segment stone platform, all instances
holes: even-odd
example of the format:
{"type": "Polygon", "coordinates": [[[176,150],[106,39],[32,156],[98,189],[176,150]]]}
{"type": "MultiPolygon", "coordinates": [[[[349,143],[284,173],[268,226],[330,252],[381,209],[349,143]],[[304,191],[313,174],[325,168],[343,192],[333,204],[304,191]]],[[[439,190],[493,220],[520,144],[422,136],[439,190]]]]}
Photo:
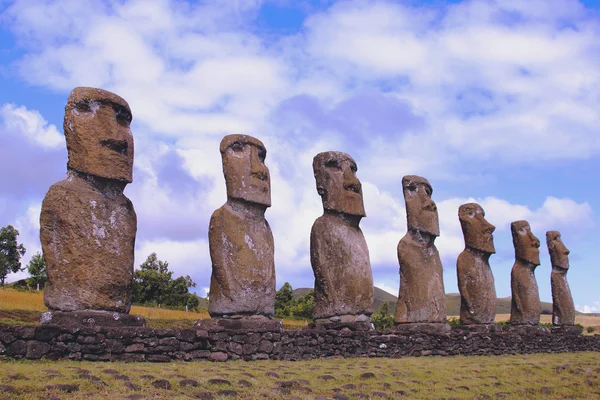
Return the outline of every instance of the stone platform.
{"type": "Polygon", "coordinates": [[[93,327],[97,326],[110,327],[145,327],[146,323],[145,318],[141,316],[108,311],[90,310],[68,312],[60,311],[51,311],[40,314],[40,325],[52,325],[82,327],[93,327]]]}
{"type": "Polygon", "coordinates": [[[450,325],[446,323],[399,323],[394,326],[393,330],[399,332],[413,332],[436,333],[450,333],[451,329],[450,325]]]}
{"type": "Polygon", "coordinates": [[[282,321],[274,319],[266,318],[243,317],[241,318],[213,318],[198,320],[194,323],[194,328],[205,330],[211,332],[234,330],[238,330],[262,332],[278,332],[283,330],[282,321]]]}

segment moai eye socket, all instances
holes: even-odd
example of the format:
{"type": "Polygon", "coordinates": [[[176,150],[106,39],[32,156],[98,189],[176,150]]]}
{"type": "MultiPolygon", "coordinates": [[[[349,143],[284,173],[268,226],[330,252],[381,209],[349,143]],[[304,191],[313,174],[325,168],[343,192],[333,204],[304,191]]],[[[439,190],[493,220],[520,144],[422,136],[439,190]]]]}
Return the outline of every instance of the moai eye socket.
{"type": "Polygon", "coordinates": [[[83,100],[77,103],[76,102],[75,109],[79,112],[90,112],[91,110],[90,104],[89,101],[85,100],[83,100]]]}
{"type": "Polygon", "coordinates": [[[357,172],[357,165],[355,163],[351,163],[350,166],[351,170],[355,173],[357,172]]]}
{"type": "Polygon", "coordinates": [[[259,149],[258,155],[259,159],[263,164],[266,158],[266,150],[264,149],[259,149]]]}
{"type": "Polygon", "coordinates": [[[414,192],[417,191],[418,188],[416,184],[412,184],[412,183],[407,186],[407,190],[414,192]]]}
{"type": "Polygon", "coordinates": [[[132,118],[130,113],[124,108],[119,107],[115,107],[115,116],[118,123],[124,126],[129,126],[132,118]]]}
{"type": "Polygon", "coordinates": [[[237,142],[237,141],[233,143],[232,143],[230,147],[234,152],[241,152],[244,150],[244,146],[241,142],[237,142]]]}
{"type": "Polygon", "coordinates": [[[325,167],[329,168],[333,168],[340,169],[341,167],[337,159],[330,159],[325,162],[325,167]]]}

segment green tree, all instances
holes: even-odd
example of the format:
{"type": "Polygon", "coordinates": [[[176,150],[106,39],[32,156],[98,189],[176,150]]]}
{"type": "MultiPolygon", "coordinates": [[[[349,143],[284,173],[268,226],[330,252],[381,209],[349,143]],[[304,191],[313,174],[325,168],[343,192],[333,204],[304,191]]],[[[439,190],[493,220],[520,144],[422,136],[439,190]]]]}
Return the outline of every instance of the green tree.
{"type": "Polygon", "coordinates": [[[36,288],[39,283],[40,289],[44,287],[47,280],[48,279],[46,265],[45,261],[41,253],[37,252],[31,259],[27,267],[27,270],[30,275],[30,278],[28,278],[28,284],[30,288],[36,288]]]}
{"type": "Polygon", "coordinates": [[[293,293],[293,289],[291,285],[286,281],[276,293],[275,300],[275,315],[279,317],[289,316],[289,307],[294,304],[293,293]]]}
{"type": "Polygon", "coordinates": [[[314,290],[310,290],[310,292],[305,295],[297,299],[296,304],[292,311],[291,315],[308,319],[311,319],[313,315],[314,305],[314,290]]]}
{"type": "Polygon", "coordinates": [[[17,237],[20,233],[11,225],[9,225],[0,229],[0,277],[1,285],[4,286],[6,276],[10,273],[15,273],[22,270],[20,260],[21,257],[25,254],[26,250],[22,244],[17,244],[17,237]]]}
{"type": "Polygon", "coordinates": [[[145,262],[140,265],[140,269],[134,271],[133,296],[133,302],[144,304],[154,304],[159,305],[163,303],[168,292],[169,286],[173,272],[168,270],[168,262],[159,261],[155,252],[147,257],[145,262]]]}
{"type": "Polygon", "coordinates": [[[372,321],[376,329],[388,329],[394,327],[394,318],[391,314],[389,310],[389,306],[388,302],[384,302],[377,311],[377,312],[372,315],[372,321]]]}
{"type": "Polygon", "coordinates": [[[159,260],[155,252],[147,257],[145,262],[140,265],[140,269],[135,270],[132,292],[132,302],[140,304],[147,304],[171,306],[187,306],[190,308],[197,308],[199,304],[199,299],[195,294],[189,293],[189,289],[197,286],[189,275],[179,277],[172,280],[173,271],[169,271],[168,262],[159,260]]]}

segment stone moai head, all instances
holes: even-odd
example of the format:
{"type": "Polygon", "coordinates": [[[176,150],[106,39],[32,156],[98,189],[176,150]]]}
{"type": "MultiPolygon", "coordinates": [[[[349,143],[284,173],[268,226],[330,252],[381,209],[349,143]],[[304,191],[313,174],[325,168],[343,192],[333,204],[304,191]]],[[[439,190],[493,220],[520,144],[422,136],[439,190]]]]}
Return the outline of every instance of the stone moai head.
{"type": "Polygon", "coordinates": [[[479,204],[473,203],[468,203],[460,206],[458,212],[459,219],[463,233],[466,247],[472,248],[490,254],[495,254],[495,249],[493,239],[493,233],[496,228],[485,219],[485,213],[483,209],[479,204]]]}
{"type": "Polygon", "coordinates": [[[530,263],[536,266],[540,265],[539,250],[540,243],[538,238],[532,233],[529,223],[523,220],[518,221],[511,222],[511,229],[514,247],[515,247],[515,255],[516,259],[530,263]]]}
{"type": "Polygon", "coordinates": [[[228,199],[234,199],[260,205],[267,207],[271,207],[271,202],[270,179],[269,170],[264,163],[266,155],[266,149],[261,141],[251,136],[246,135],[232,134],[224,137],[221,142],[220,147],[228,199]]]}
{"type": "Polygon", "coordinates": [[[431,235],[435,237],[439,236],[439,223],[437,209],[435,202],[431,198],[432,192],[432,188],[427,179],[418,176],[411,175],[403,177],[402,182],[404,196],[406,205],[407,223],[409,231],[417,231],[431,235]]]}
{"type": "Polygon", "coordinates": [[[345,214],[364,217],[366,216],[362,194],[362,186],[356,175],[357,167],[356,163],[351,156],[343,152],[330,151],[317,154],[313,160],[313,168],[317,190],[322,199],[324,209],[330,211],[340,212],[345,214]]]}
{"type": "Polygon", "coordinates": [[[570,252],[567,248],[562,241],[560,232],[556,231],[546,231],[546,237],[547,245],[550,255],[552,267],[557,267],[566,270],[569,268],[569,260],[568,256],[570,252]]]}
{"type": "Polygon", "coordinates": [[[132,117],[131,111],[127,102],[116,94],[100,89],[84,87],[76,87],[70,94],[65,108],[64,125],[68,154],[68,169],[97,177],[131,183],[132,179],[134,149],[133,138],[130,128],[132,117]]]}

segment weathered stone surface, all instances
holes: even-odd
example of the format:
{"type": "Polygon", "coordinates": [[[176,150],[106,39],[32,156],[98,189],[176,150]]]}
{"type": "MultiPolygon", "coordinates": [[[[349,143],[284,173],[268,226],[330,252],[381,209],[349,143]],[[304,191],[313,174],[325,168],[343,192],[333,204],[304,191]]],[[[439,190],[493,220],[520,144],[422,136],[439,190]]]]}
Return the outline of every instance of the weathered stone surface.
{"type": "Polygon", "coordinates": [[[516,221],[511,223],[511,229],[515,251],[515,256],[516,260],[511,272],[511,288],[512,292],[510,324],[515,325],[538,325],[540,320],[541,308],[537,282],[534,273],[536,267],[540,265],[539,252],[540,243],[537,237],[532,234],[528,221],[516,221]]]}
{"type": "Polygon", "coordinates": [[[197,320],[194,325],[196,328],[206,330],[210,332],[216,332],[228,330],[250,330],[262,332],[273,331],[279,332],[283,329],[282,325],[282,321],[263,317],[258,318],[254,317],[245,318],[216,318],[197,320]]]}
{"type": "Polygon", "coordinates": [[[324,214],[315,221],[312,227],[310,241],[311,263],[315,278],[315,292],[313,317],[316,323],[370,321],[373,305],[373,281],[367,244],[359,225],[361,218],[365,216],[361,184],[356,175],[357,167],[355,161],[346,153],[329,151],[320,153],[313,158],[313,167],[317,190],[322,198],[324,214]]]}
{"type": "MultiPolygon", "coordinates": [[[[182,352],[169,349],[175,346],[174,338],[182,345],[188,342],[178,338],[178,330],[166,330],[136,327],[111,327],[77,328],[57,326],[61,333],[54,337],[37,334],[48,327],[33,327],[33,335],[17,327],[0,325],[0,342],[7,347],[2,356],[16,359],[26,357],[37,358],[41,355],[47,359],[61,359],[102,361],[161,362],[183,360],[189,361],[209,359],[215,361],[242,360],[297,360],[336,356],[347,357],[386,357],[519,354],[546,352],[587,351],[600,352],[600,335],[581,335],[581,330],[574,326],[565,326],[552,328],[524,325],[504,327],[497,325],[466,325],[450,328],[448,324],[435,323],[401,324],[392,330],[378,331],[331,330],[319,328],[276,332],[258,332],[254,330],[226,330],[210,333],[210,340],[198,338],[195,342],[207,348],[186,353],[190,357],[182,357],[182,352]],[[120,341],[122,349],[133,341],[144,345],[142,351],[146,354],[116,353],[107,344],[108,340],[120,341]],[[231,352],[230,343],[243,343],[244,351],[239,354],[231,352]],[[8,338],[7,333],[15,335],[15,339],[9,345],[1,338],[8,338]],[[173,346],[158,346],[161,339],[167,339],[173,346]],[[263,352],[266,342],[272,343],[272,352],[263,352]]],[[[128,381],[126,377],[102,366],[101,372],[114,375],[114,379],[128,381]]],[[[92,376],[91,371],[77,368],[74,374],[92,376]]],[[[265,370],[267,376],[279,379],[282,372],[277,373],[265,370]]],[[[160,377],[142,375],[139,379],[152,381],[160,377]]],[[[93,383],[102,384],[98,379],[89,378],[93,383]]],[[[254,374],[243,373],[250,378],[257,378],[254,374]]],[[[296,379],[302,385],[307,385],[306,381],[296,379]]],[[[321,374],[336,374],[324,370],[321,374]]]]}
{"type": "Polygon", "coordinates": [[[406,206],[408,231],[398,244],[397,252],[400,266],[400,286],[395,318],[396,324],[425,322],[444,323],[446,316],[446,304],[443,280],[443,270],[439,254],[434,242],[439,233],[439,226],[437,208],[431,197],[432,189],[428,181],[424,178],[416,176],[405,176],[402,180],[403,189],[406,206]]]}
{"type": "Polygon", "coordinates": [[[114,311],[125,313],[129,312],[131,300],[131,286],[133,274],[134,249],[137,220],[131,201],[123,195],[124,188],[132,179],[133,155],[133,138],[129,128],[131,113],[128,104],[117,95],[103,90],[90,88],[75,88],[69,97],[65,112],[64,127],[69,157],[67,178],[51,186],[43,202],[40,220],[40,236],[48,273],[48,281],[45,291],[45,303],[50,310],[71,311],[88,309],[114,311]]]}
{"type": "Polygon", "coordinates": [[[575,322],[575,309],[573,300],[566,276],[569,268],[569,251],[562,241],[561,234],[557,231],[547,231],[546,236],[547,245],[550,255],[552,268],[551,277],[551,286],[553,302],[553,314],[552,321],[554,326],[572,326],[575,322]]]}
{"type": "Polygon", "coordinates": [[[496,252],[493,241],[493,234],[495,227],[486,221],[484,211],[481,206],[475,203],[468,203],[460,206],[458,213],[465,241],[465,249],[457,258],[457,269],[458,285],[461,298],[460,318],[461,324],[493,324],[495,317],[496,305],[497,301],[493,274],[489,264],[489,257],[496,252]]]}
{"type": "Polygon", "coordinates": [[[266,208],[271,205],[269,171],[264,162],[266,151],[264,145],[258,139],[244,135],[227,135],[222,141],[220,146],[227,189],[227,202],[212,214],[209,229],[209,245],[212,264],[209,305],[209,312],[212,317],[261,315],[270,317],[274,315],[275,282],[274,253],[273,235],[264,215],[266,208]]]}
{"type": "Polygon", "coordinates": [[[70,312],[53,311],[42,313],[40,320],[41,325],[85,326],[91,327],[96,326],[116,327],[133,326],[145,327],[145,318],[141,316],[108,311],[83,310],[70,312]]]}

